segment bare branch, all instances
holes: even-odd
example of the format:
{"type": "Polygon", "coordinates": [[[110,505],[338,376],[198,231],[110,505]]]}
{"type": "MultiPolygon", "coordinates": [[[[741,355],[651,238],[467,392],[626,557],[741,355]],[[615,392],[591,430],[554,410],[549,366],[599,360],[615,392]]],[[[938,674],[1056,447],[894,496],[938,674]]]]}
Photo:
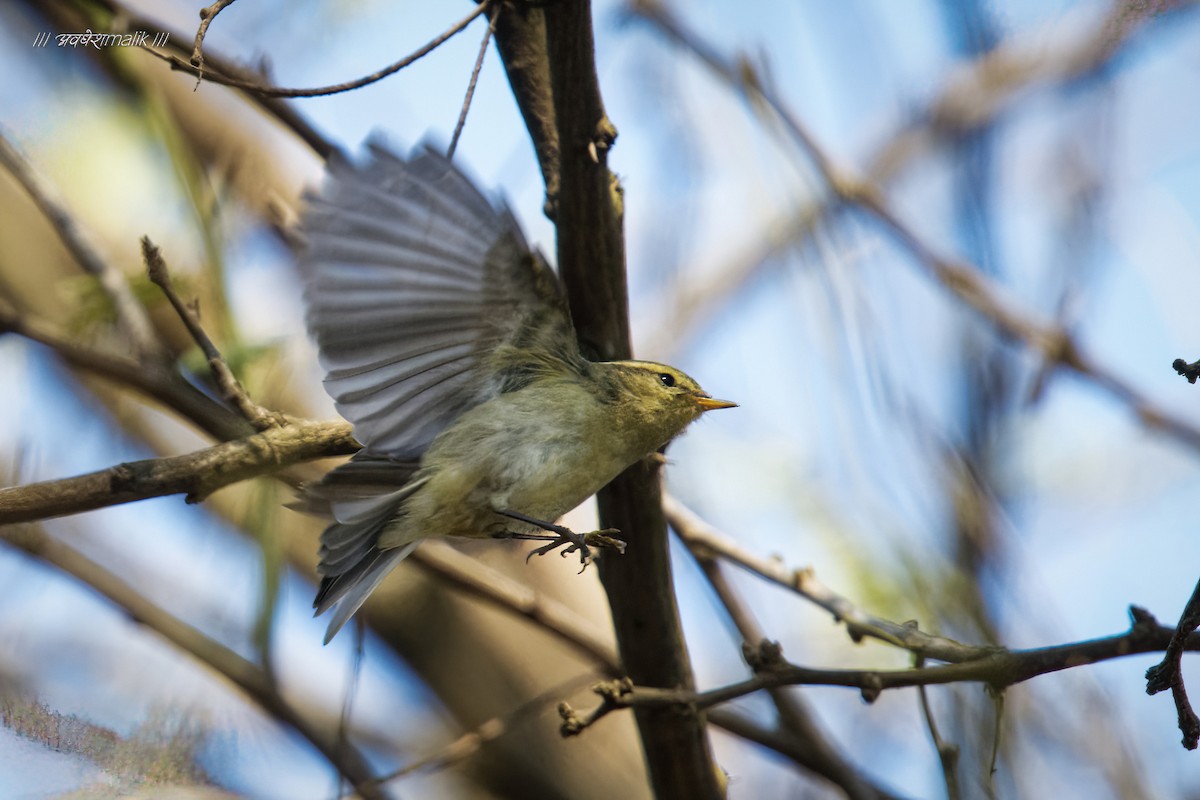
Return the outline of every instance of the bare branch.
{"type": "Polygon", "coordinates": [[[241,79],[202,68],[173,54],[160,53],[148,47],[141,48],[146,52],[169,63],[173,69],[188,73],[202,80],[238,89],[268,98],[293,98],[326,96],[354,90],[379,81],[401,70],[430,53],[446,41],[463,30],[477,17],[483,13],[492,0],[483,0],[464,18],[411,54],[371,74],[346,82],[315,88],[282,88],[259,82],[241,79]]]}
{"type": "Polygon", "coordinates": [[[226,407],[202,392],[186,380],[170,365],[157,361],[136,361],[123,354],[110,353],[81,344],[44,324],[7,311],[0,305],[0,331],[18,334],[51,349],[70,366],[129,387],[175,411],[207,433],[220,440],[236,439],[253,433],[254,429],[226,407]]]}
{"type": "Polygon", "coordinates": [[[1176,707],[1179,727],[1183,735],[1182,744],[1187,750],[1195,750],[1200,739],[1200,720],[1191,706],[1183,679],[1181,662],[1186,643],[1200,624],[1200,582],[1198,582],[1183,612],[1161,663],[1148,669],[1146,673],[1147,693],[1153,695],[1170,687],[1176,707]]]}
{"type": "MultiPolygon", "coordinates": [[[[958,779],[958,767],[960,752],[958,747],[942,738],[929,700],[929,687],[919,686],[918,695],[923,717],[939,758],[939,762],[942,770],[948,800],[959,800],[962,796],[958,779]]],[[[918,658],[916,667],[923,666],[922,660],[918,658]]]]}
{"type": "MultiPolygon", "coordinates": [[[[631,350],[620,189],[607,164],[607,152],[616,138],[616,129],[605,113],[596,71],[590,2],[552,3],[544,8],[546,39],[555,120],[560,144],[559,185],[555,214],[558,242],[557,255],[572,316],[584,352],[604,360],[629,358],[631,350]]],[[[626,470],[597,495],[601,527],[619,529],[639,546],[621,559],[604,559],[598,567],[612,613],[622,663],[635,681],[649,685],[690,690],[695,685],[672,585],[669,543],[659,497],[658,470],[648,458],[626,470]]],[[[678,796],[707,800],[722,796],[703,717],[689,708],[667,710],[646,708],[635,713],[652,788],[659,797],[678,796]]]]}
{"type": "MultiPolygon", "coordinates": [[[[1151,21],[1164,14],[1194,5],[1193,0],[1139,3],[1114,0],[1107,15],[1088,35],[1045,47],[1018,41],[1007,41],[954,73],[926,106],[911,114],[912,121],[885,137],[881,146],[866,160],[868,181],[884,186],[897,178],[919,155],[929,152],[936,144],[970,134],[990,124],[1037,85],[1064,85],[1099,72],[1124,50],[1151,21]]],[[[655,333],[653,352],[668,352],[669,346],[677,346],[740,287],[748,284],[778,251],[807,237],[817,224],[843,205],[840,196],[816,201],[768,220],[758,233],[747,237],[747,241],[766,243],[713,272],[710,282],[674,292],[677,298],[655,333]]],[[[743,81],[758,83],[747,59],[725,59],[683,27],[663,0],[629,0],[624,13],[650,24],[671,42],[689,50],[741,92],[743,81]]]]}
{"type": "MultiPolygon", "coordinates": [[[[193,52],[180,43],[189,37],[165,28],[160,21],[146,16],[116,0],[89,0],[89,11],[108,15],[107,21],[113,33],[149,32],[151,36],[167,43],[164,48],[189,59],[193,52]]],[[[301,113],[282,99],[249,92],[245,94],[250,102],[292,132],[322,158],[327,158],[335,149],[334,145],[310,124],[301,113]]],[[[63,29],[78,29],[85,21],[94,24],[92,15],[85,18],[74,4],[66,4],[52,0],[28,0],[47,18],[63,29]]],[[[252,85],[257,83],[261,75],[212,53],[206,53],[203,58],[207,69],[252,85]]],[[[162,57],[148,48],[144,51],[153,57],[162,57]]]]}
{"type": "Polygon", "coordinates": [[[1186,378],[1190,384],[1195,384],[1200,374],[1200,360],[1189,363],[1182,359],[1178,358],[1173,361],[1172,366],[1175,371],[1181,376],[1186,378]]]}
{"type": "Polygon", "coordinates": [[[179,619],[169,614],[140,594],[114,574],[102,568],[76,551],[29,525],[4,528],[0,537],[12,545],[72,576],[127,612],[132,619],[157,633],[173,645],[226,678],[267,713],[295,730],[311,743],[366,799],[382,800],[385,796],[372,781],[371,769],[363,757],[350,743],[336,741],[304,716],[281,695],[271,676],[263,669],[179,619]]]}
{"type": "Polygon", "coordinates": [[[494,11],[490,16],[489,24],[486,28],[470,78],[458,119],[447,150],[447,157],[452,159],[456,150],[458,141],[465,126],[467,116],[488,47],[501,15],[503,5],[498,3],[494,11]]]}
{"type": "Polygon", "coordinates": [[[143,256],[150,280],[160,288],[178,315],[197,345],[205,355],[215,380],[225,399],[236,407],[239,411],[256,429],[260,431],[283,424],[287,420],[283,415],[269,411],[253,401],[240,383],[200,324],[197,311],[184,303],[175,291],[165,262],[159,250],[146,235],[141,240],[143,256]]]}
{"type": "MultiPolygon", "coordinates": [[[[809,742],[785,730],[765,728],[731,708],[711,708],[706,715],[708,722],[734,735],[774,751],[798,764],[802,764],[812,755],[808,752],[809,742]]],[[[896,795],[865,784],[855,792],[855,787],[847,786],[842,787],[848,797],[864,800],[895,800],[896,795]]]]}
{"type": "Polygon", "coordinates": [[[861,186],[855,190],[862,206],[873,214],[902,246],[909,250],[940,284],[969,306],[982,314],[1004,336],[1024,344],[1051,363],[1079,375],[1107,393],[1135,414],[1145,426],[1159,431],[1195,450],[1200,450],[1200,428],[1153,403],[1122,378],[1083,352],[1068,331],[1053,323],[1044,323],[1005,300],[987,278],[973,265],[938,255],[901,222],[871,186],[861,186]]]}
{"type": "Polygon", "coordinates": [[[74,477],[0,489],[0,525],[52,518],[170,494],[185,494],[188,503],[199,502],[217,489],[245,479],[273,473],[286,466],[315,458],[353,453],[359,448],[348,422],[297,422],[185,455],[123,463],[100,471],[74,477]]]}
{"type": "Polygon", "coordinates": [[[60,240],[82,270],[96,278],[113,305],[118,323],[128,337],[136,353],[148,357],[161,354],[153,326],[143,306],[137,301],[124,275],[99,256],[88,242],[70,214],[52,194],[51,189],[43,183],[0,129],[0,162],[21,185],[54,229],[60,240]]]}
{"type": "MultiPolygon", "coordinates": [[[[781,732],[798,745],[787,752],[799,754],[797,764],[830,781],[841,788],[851,800],[882,797],[887,793],[875,786],[843,756],[829,739],[802,699],[794,690],[776,687],[766,690],[778,713],[781,732]]],[[[715,557],[700,557],[696,551],[692,551],[707,580],[738,630],[744,644],[764,641],[766,637],[749,609],[726,578],[721,565],[715,557]]]]}
{"type": "MultiPolygon", "coordinates": [[[[890,671],[813,669],[785,663],[762,670],[748,680],[703,692],[637,686],[625,679],[598,684],[593,690],[601,697],[601,704],[582,716],[566,703],[560,705],[563,736],[577,735],[612,711],[625,708],[648,708],[694,707],[702,710],[774,687],[805,685],[820,686],[839,686],[859,689],[867,702],[873,702],[884,690],[975,681],[999,689],[1023,682],[1037,676],[1136,654],[1158,651],[1168,646],[1175,631],[1158,624],[1148,612],[1139,609],[1131,612],[1135,622],[1127,633],[1104,638],[1037,649],[1011,651],[1000,648],[987,655],[968,662],[890,671]]],[[[1192,634],[1186,641],[1186,650],[1200,650],[1200,634],[1192,634]]]]}
{"type": "Polygon", "coordinates": [[[928,106],[913,116],[913,123],[888,137],[882,148],[869,160],[868,174],[877,182],[889,182],[918,155],[934,144],[966,135],[992,124],[1021,98],[1038,86],[1069,84],[1100,72],[1125,50],[1148,25],[1163,15],[1194,5],[1194,0],[1153,0],[1149,2],[1113,0],[1098,24],[1092,25],[1086,35],[1046,46],[1019,40],[1007,41],[951,74],[928,106]]]}
{"type": "Polygon", "coordinates": [[[488,13],[497,19],[495,31],[496,44],[514,95],[536,153],[546,189],[544,210],[552,220],[559,192],[560,147],[550,75],[544,12],[540,4],[523,2],[505,6],[503,16],[499,15],[500,4],[492,4],[488,13]]]}
{"type": "Polygon", "coordinates": [[[512,731],[519,724],[545,710],[549,703],[563,694],[573,692],[593,679],[589,677],[578,677],[560,684],[524,702],[508,714],[490,718],[441,748],[375,780],[379,785],[418,772],[429,772],[443,769],[465,760],[478,753],[483,746],[512,731]]]}
{"type": "Polygon", "coordinates": [[[215,0],[212,4],[201,9],[199,13],[201,21],[194,38],[193,51],[190,63],[202,72],[204,61],[202,49],[204,38],[211,23],[219,13],[236,0],[215,0]]]}
{"type": "Polygon", "coordinates": [[[987,655],[991,648],[963,644],[950,639],[921,632],[914,624],[898,624],[869,614],[821,583],[811,568],[790,569],[777,560],[766,559],[750,553],[729,538],[714,529],[670,494],[664,494],[663,506],[671,526],[698,559],[722,558],[764,578],[794,591],[829,612],[839,621],[844,622],[851,637],[856,641],[869,636],[924,656],[951,663],[974,660],[987,655]]]}

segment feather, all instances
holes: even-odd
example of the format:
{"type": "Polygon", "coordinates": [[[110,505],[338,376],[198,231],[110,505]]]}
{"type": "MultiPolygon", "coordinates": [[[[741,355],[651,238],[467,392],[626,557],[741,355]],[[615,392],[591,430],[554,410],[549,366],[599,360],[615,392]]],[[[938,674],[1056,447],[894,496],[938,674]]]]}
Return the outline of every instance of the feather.
{"type": "Polygon", "coordinates": [[[317,344],[326,387],[340,413],[351,422],[364,450],[308,490],[300,508],[325,515],[334,520],[321,536],[319,572],[323,577],[314,605],[318,615],[334,609],[327,636],[329,641],[415,543],[402,540],[397,547],[380,548],[380,539],[404,514],[405,503],[428,481],[415,464],[434,439],[466,411],[516,386],[536,372],[582,373],[588,369],[578,350],[560,283],[543,259],[529,248],[511,211],[502,203],[492,203],[450,160],[426,147],[405,159],[372,142],[361,165],[336,155],[329,160],[327,180],[319,197],[310,197],[302,226],[301,272],[305,280],[306,323],[317,344]]]}
{"type": "Polygon", "coordinates": [[[354,425],[355,435],[370,451],[403,458],[419,454],[458,415],[495,395],[503,384],[494,378],[499,370],[511,368],[512,352],[497,364],[496,353],[518,340],[530,364],[558,363],[562,369],[578,369],[579,355],[557,277],[530,250],[509,208],[491,202],[448,159],[429,149],[419,150],[406,161],[373,142],[361,167],[341,157],[331,159],[328,179],[320,197],[311,198],[303,223],[306,322],[316,339],[328,389],[340,413],[354,425]]]}
{"type": "Polygon", "coordinates": [[[394,567],[414,550],[418,543],[414,542],[402,547],[386,550],[374,549],[355,566],[352,571],[334,579],[323,581],[321,593],[315,606],[315,616],[319,616],[331,608],[334,609],[323,643],[328,644],[349,619],[363,604],[371,593],[394,567]]]}

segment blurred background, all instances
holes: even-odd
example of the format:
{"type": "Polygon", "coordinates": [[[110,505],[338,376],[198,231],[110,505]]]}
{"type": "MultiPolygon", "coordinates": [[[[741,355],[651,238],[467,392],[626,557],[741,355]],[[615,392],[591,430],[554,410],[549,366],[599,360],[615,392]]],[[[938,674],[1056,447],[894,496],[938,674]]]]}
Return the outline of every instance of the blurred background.
{"type": "MultiPolygon", "coordinates": [[[[676,364],[741,409],[707,417],[668,450],[667,490],[746,550],[814,574],[864,610],[970,643],[1032,648],[1122,633],[1133,603],[1173,626],[1200,573],[1193,500],[1200,474],[1196,441],[1142,424],[1130,401],[1007,336],[941,285],[922,258],[830,188],[808,151],[745,87],[765,86],[833,161],[877,183],[904,227],[933,252],[973,265],[1028,317],[1062,326],[1091,359],[1163,414],[1200,426],[1200,391],[1171,370],[1172,359],[1200,357],[1194,298],[1200,297],[1200,17],[1189,3],[881,0],[669,4],[685,39],[669,34],[655,3],[594,2],[598,68],[608,114],[621,133],[609,162],[623,180],[635,353],[676,364]],[[699,56],[709,55],[743,81],[726,81],[699,56]]],[[[545,631],[407,563],[396,573],[362,638],[344,633],[327,648],[310,610],[318,523],[282,507],[293,495],[281,481],[263,478],[222,490],[198,506],[174,496],[46,522],[37,528],[244,659],[270,667],[280,693],[324,731],[345,730],[377,774],[419,765],[381,788],[388,797],[644,797],[648,792],[630,715],[616,713],[574,740],[558,738],[556,703],[594,704],[586,687],[605,670],[545,631]],[[483,724],[489,741],[455,758],[417,764],[483,724]]],[[[151,20],[189,51],[199,3],[24,0],[0,7],[0,127],[103,260],[124,274],[161,340],[200,384],[205,364],[141,268],[140,236],[159,244],[185,297],[197,297],[203,323],[256,401],[314,420],[335,417],[303,326],[298,277],[285,232],[321,173],[321,158],[290,129],[240,93],[183,75],[134,48],[34,47],[35,37],[151,20]]],[[[345,790],[325,755],[230,682],[78,579],[7,545],[0,546],[0,795],[6,798],[164,796],[328,798],[345,790]]],[[[965,797],[1200,798],[1200,760],[1181,747],[1170,697],[1143,692],[1149,654],[1043,676],[994,698],[976,684],[933,688],[928,697],[942,736],[962,749],[959,777],[965,797]]],[[[5,485],[67,477],[129,460],[194,451],[213,439],[124,384],[68,365],[50,348],[13,333],[0,337],[0,466],[5,485]]],[[[206,52],[264,72],[280,87],[316,87],[363,76],[417,49],[470,11],[470,4],[241,0],[219,15],[206,36],[206,52]]],[[[110,306],[9,171],[0,171],[0,312],[78,344],[129,354],[110,306]]],[[[425,58],[380,83],[335,96],[285,101],[328,141],[352,155],[374,134],[402,152],[424,141],[448,144],[486,23],[479,20],[425,58]]],[[[875,785],[902,797],[944,797],[944,779],[916,693],[891,690],[869,706],[852,689],[796,689],[848,760],[875,785]]],[[[532,242],[555,252],[536,160],[494,49],[489,50],[455,159],[512,205],[532,242]]],[[[906,668],[910,654],[878,642],[855,644],[824,610],[751,574],[728,569],[729,581],[788,659],[812,667],[906,668]]],[[[674,543],[675,587],[700,688],[743,680],[742,641],[687,550],[674,543]]],[[[522,546],[478,542],[455,547],[472,560],[569,607],[601,637],[612,637],[596,574],[555,558],[524,565],[522,546]]],[[[734,797],[839,797],[840,791],[781,755],[715,728],[712,742],[734,797]]],[[[735,704],[744,717],[772,724],[771,701],[756,695],[735,704]]],[[[317,475],[333,461],[290,472],[295,480],[317,475]]],[[[568,524],[588,526],[587,507],[568,524]]]]}

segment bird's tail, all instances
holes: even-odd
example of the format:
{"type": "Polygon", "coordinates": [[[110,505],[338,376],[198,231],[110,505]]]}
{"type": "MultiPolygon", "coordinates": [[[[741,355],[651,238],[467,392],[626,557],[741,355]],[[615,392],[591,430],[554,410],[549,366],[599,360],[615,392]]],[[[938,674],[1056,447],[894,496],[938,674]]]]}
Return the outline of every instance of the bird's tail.
{"type": "Polygon", "coordinates": [[[318,484],[306,487],[305,495],[294,508],[328,517],[334,520],[321,535],[320,560],[317,571],[323,577],[313,605],[318,616],[333,608],[334,612],[325,639],[326,645],[392,569],[414,549],[415,543],[383,549],[377,545],[382,532],[403,514],[402,503],[426,482],[427,478],[411,479],[418,466],[360,452],[348,462],[327,474],[318,484]]]}
{"type": "Polygon", "coordinates": [[[414,550],[418,543],[414,542],[401,547],[388,549],[372,548],[348,570],[338,575],[328,575],[323,578],[314,603],[315,615],[319,616],[332,608],[333,612],[324,640],[326,645],[362,605],[371,593],[394,567],[414,550]]]}

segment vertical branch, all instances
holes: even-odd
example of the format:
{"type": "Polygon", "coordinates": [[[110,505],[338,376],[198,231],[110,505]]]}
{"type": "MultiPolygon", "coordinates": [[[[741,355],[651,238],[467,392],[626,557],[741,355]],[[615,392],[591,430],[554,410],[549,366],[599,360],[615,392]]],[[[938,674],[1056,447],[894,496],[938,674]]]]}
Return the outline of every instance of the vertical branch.
{"type": "MultiPolygon", "coordinates": [[[[630,346],[624,248],[619,191],[606,163],[606,153],[617,133],[604,112],[596,72],[589,2],[555,3],[544,8],[551,85],[560,152],[558,202],[550,197],[558,228],[558,261],[581,343],[587,353],[606,359],[628,358],[630,346]]],[[[598,495],[602,525],[620,528],[632,546],[626,556],[604,560],[600,574],[610,602],[620,653],[628,675],[635,684],[689,691],[695,688],[674,594],[665,520],[661,509],[656,467],[647,460],[629,469],[598,495]]],[[[635,713],[654,793],[660,797],[716,798],[722,795],[706,732],[704,715],[693,708],[638,708],[635,713]]]]}
{"type": "Polygon", "coordinates": [[[540,3],[492,3],[486,11],[495,27],[495,41],[515,98],[535,149],[546,189],[546,209],[552,218],[559,190],[559,140],[555,119],[547,51],[545,18],[540,3]]]}
{"type": "Polygon", "coordinates": [[[616,137],[616,130],[605,114],[595,71],[589,3],[563,3],[545,9],[551,87],[560,148],[558,197],[554,198],[558,240],[558,260],[581,345],[588,356],[604,360],[626,359],[631,355],[623,231],[613,179],[607,167],[607,151],[616,137]]]}

